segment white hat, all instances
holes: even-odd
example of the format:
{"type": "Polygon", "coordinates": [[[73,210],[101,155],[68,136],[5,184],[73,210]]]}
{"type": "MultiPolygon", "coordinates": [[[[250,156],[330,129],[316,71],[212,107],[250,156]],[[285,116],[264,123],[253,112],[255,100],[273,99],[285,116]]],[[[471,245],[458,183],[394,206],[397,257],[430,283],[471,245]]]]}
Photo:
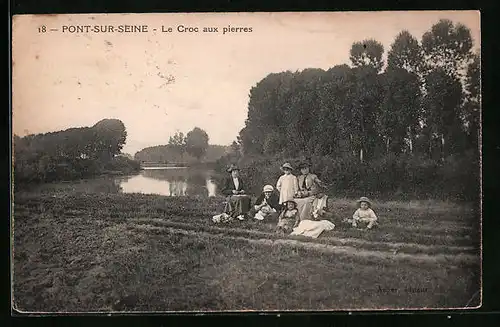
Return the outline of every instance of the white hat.
{"type": "Polygon", "coordinates": [[[265,185],[263,188],[263,192],[270,192],[274,191],[274,190],[273,186],[269,185],[265,185]]]}

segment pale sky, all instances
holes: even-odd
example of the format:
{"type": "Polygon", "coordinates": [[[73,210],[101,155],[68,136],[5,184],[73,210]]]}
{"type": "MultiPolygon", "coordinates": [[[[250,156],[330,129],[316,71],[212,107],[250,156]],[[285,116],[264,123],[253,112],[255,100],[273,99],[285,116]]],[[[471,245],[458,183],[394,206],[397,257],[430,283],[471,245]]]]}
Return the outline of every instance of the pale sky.
{"type": "Polygon", "coordinates": [[[423,12],[279,13],[187,14],[127,14],[16,16],[13,21],[13,86],[13,132],[21,136],[92,125],[104,118],[116,118],[122,120],[126,127],[128,135],[123,151],[132,154],[145,147],[164,144],[177,130],[186,133],[197,125],[209,134],[211,144],[230,145],[244,126],[250,88],[270,73],[317,68],[326,70],[336,65],[349,64],[349,51],[353,42],[373,38],[382,43],[386,53],[399,32],[405,29],[418,39],[443,17],[466,25],[471,31],[476,50],[480,45],[480,17],[477,11],[429,11],[423,12]],[[63,25],[142,25],[148,25],[148,33],[62,33],[63,25]],[[252,27],[252,32],[222,34],[222,27],[252,27]],[[180,24],[201,28],[199,33],[180,33],[175,30],[180,24]],[[219,27],[219,33],[201,33],[202,27],[219,27]],[[175,76],[174,84],[165,85],[163,76],[175,76]],[[161,33],[162,26],[174,28],[173,33],[161,33]],[[46,25],[47,33],[37,32],[41,25],[46,25]]]}

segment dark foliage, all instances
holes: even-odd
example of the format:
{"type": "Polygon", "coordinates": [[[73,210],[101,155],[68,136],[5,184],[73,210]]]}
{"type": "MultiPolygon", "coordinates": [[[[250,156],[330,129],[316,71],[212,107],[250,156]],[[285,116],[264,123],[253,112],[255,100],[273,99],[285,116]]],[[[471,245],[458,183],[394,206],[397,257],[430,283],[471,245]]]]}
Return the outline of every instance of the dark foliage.
{"type": "Polygon", "coordinates": [[[36,183],[87,178],[106,173],[126,174],[138,171],[140,167],[139,163],[119,154],[126,140],[126,132],[125,127],[121,121],[114,119],[104,119],[92,127],[72,128],[63,131],[32,135],[28,135],[22,138],[15,136],[13,141],[14,159],[14,181],[16,186],[21,188],[27,185],[36,183]]]}

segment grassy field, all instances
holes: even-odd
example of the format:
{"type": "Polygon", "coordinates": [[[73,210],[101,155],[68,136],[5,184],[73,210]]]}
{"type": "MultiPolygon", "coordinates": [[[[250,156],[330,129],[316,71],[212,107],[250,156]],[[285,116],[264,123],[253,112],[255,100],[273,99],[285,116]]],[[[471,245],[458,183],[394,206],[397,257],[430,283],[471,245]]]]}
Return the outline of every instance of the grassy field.
{"type": "MultiPolygon", "coordinates": [[[[272,232],[276,222],[239,221],[228,225],[215,225],[210,218],[222,209],[224,198],[172,198],[150,195],[90,192],[87,183],[44,185],[31,191],[17,192],[14,198],[14,305],[20,311],[133,311],[336,310],[417,308],[475,307],[480,303],[480,218],[471,206],[433,201],[375,203],[374,208],[380,219],[381,227],[371,231],[361,231],[341,226],[315,240],[299,237],[277,237],[272,232]]],[[[338,219],[350,216],[355,209],[353,201],[335,198],[330,204],[338,219]]]]}

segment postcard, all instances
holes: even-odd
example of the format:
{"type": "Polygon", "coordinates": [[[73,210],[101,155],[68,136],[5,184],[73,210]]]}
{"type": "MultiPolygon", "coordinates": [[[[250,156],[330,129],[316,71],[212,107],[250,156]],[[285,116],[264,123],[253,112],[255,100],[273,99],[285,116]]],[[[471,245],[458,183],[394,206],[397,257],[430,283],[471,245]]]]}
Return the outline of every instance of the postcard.
{"type": "Polygon", "coordinates": [[[101,313],[260,312],[475,309],[482,305],[480,11],[382,11],[378,12],[282,12],[16,15],[12,17],[12,238],[12,313],[17,314],[101,313]]]}

